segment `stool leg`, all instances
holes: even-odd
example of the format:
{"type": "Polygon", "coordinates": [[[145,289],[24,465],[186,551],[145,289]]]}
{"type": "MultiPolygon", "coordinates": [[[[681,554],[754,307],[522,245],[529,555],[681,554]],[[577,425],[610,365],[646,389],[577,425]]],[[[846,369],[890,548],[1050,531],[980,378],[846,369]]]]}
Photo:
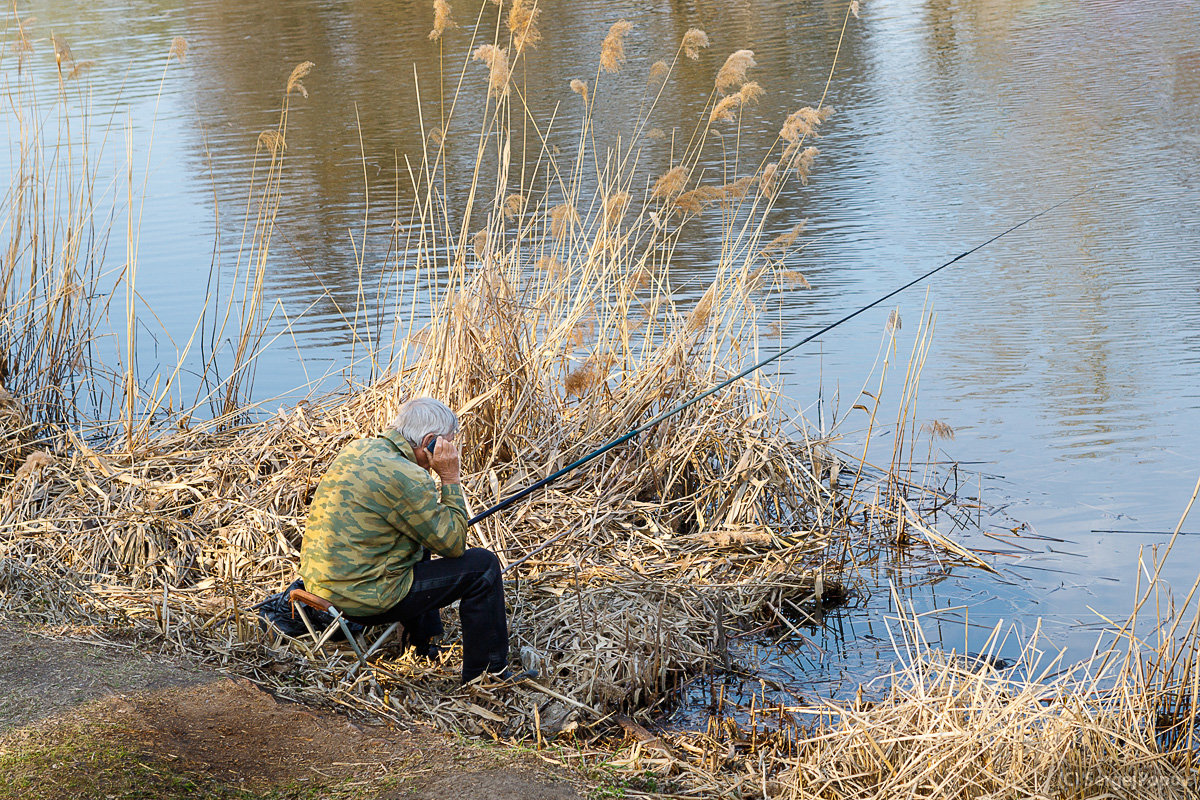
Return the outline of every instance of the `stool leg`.
{"type": "Polygon", "coordinates": [[[360,646],[350,629],[340,610],[336,612],[336,620],[340,626],[343,633],[358,658],[359,664],[366,667],[366,659],[360,646]]]}
{"type": "Polygon", "coordinates": [[[306,647],[308,651],[308,658],[315,658],[323,642],[322,637],[318,635],[313,627],[307,614],[302,605],[293,606],[299,613],[304,624],[310,635],[313,644],[306,647]]]}
{"type": "MultiPolygon", "coordinates": [[[[361,666],[366,666],[367,661],[385,642],[389,637],[402,623],[396,622],[390,625],[384,632],[370,647],[363,656],[361,666]]],[[[353,665],[347,674],[347,679],[353,676],[359,665],[353,665]]]]}
{"type": "Polygon", "coordinates": [[[365,656],[368,660],[385,642],[400,626],[400,622],[393,622],[371,646],[367,651],[365,656]]]}

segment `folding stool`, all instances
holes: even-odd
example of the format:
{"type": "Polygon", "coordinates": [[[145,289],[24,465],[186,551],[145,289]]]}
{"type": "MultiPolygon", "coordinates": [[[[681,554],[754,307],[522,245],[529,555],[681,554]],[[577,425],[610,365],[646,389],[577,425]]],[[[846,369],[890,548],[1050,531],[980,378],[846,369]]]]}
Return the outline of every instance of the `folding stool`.
{"type": "Polygon", "coordinates": [[[311,655],[319,652],[335,633],[340,630],[357,657],[358,663],[352,667],[346,676],[350,678],[359,667],[367,668],[369,659],[401,625],[398,621],[388,626],[374,642],[367,646],[366,628],[363,632],[361,641],[352,632],[342,611],[329,601],[302,589],[295,589],[288,593],[288,600],[294,610],[299,613],[313,643],[310,649],[311,655]],[[306,607],[330,614],[334,618],[325,629],[318,632],[305,609],[306,607]]]}

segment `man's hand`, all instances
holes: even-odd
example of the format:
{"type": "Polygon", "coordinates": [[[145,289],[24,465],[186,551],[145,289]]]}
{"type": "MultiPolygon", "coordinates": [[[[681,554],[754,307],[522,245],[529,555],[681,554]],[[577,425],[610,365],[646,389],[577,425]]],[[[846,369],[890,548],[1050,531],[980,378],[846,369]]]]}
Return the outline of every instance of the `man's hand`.
{"type": "Polygon", "coordinates": [[[443,484],[457,484],[461,483],[459,452],[454,442],[442,437],[438,437],[432,454],[431,467],[434,472],[438,474],[443,484]]]}

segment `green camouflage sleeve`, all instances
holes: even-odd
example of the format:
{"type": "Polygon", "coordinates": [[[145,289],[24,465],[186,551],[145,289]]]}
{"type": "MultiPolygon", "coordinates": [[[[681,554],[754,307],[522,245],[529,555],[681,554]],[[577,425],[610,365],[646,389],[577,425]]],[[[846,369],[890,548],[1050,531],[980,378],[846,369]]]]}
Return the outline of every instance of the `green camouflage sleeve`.
{"type": "Polygon", "coordinates": [[[420,544],[442,557],[460,557],[466,549],[467,518],[465,502],[459,485],[444,485],[441,490],[441,503],[429,485],[429,492],[406,492],[400,495],[398,505],[389,516],[389,522],[401,530],[405,522],[420,544]]]}

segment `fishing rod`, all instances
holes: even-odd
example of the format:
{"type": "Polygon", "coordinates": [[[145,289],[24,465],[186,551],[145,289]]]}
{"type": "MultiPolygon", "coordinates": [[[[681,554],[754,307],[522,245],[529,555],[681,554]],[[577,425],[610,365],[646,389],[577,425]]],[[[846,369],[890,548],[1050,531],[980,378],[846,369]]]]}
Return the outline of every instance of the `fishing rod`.
{"type": "Polygon", "coordinates": [[[883,296],[827,325],[799,341],[752,365],[713,386],[689,400],[616,438],[485,510],[468,520],[469,527],[525,498],[556,480],[698,403],[731,384],[794,351],[804,345],[950,266],[1031,222],[1091,191],[1093,187],[1089,187],[1023,220],[970,249],[965,251],[883,296]]]}

